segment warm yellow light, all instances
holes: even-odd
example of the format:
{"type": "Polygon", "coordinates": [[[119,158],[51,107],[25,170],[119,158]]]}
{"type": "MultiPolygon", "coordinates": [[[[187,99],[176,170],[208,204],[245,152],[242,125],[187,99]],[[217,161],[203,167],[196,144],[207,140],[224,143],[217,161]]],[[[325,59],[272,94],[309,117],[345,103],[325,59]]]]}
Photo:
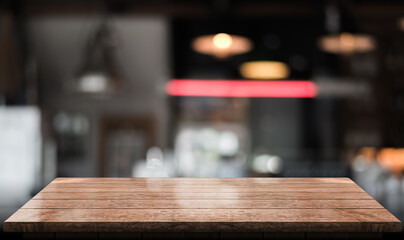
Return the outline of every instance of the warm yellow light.
{"type": "Polygon", "coordinates": [[[320,38],[318,42],[319,46],[323,51],[336,54],[347,54],[368,52],[373,50],[377,47],[374,39],[371,35],[362,34],[340,33],[342,34],[327,35],[320,38]]]}
{"type": "Polygon", "coordinates": [[[269,79],[281,79],[286,78],[288,77],[290,73],[289,68],[285,63],[274,61],[253,61],[251,62],[247,62],[242,64],[239,69],[242,76],[246,78],[253,79],[262,79],[260,80],[269,79]]]}
{"type": "Polygon", "coordinates": [[[355,38],[352,34],[348,33],[342,33],[340,36],[340,40],[341,48],[346,50],[348,52],[352,52],[354,50],[355,46],[355,38]]]}
{"type": "Polygon", "coordinates": [[[196,51],[200,53],[205,54],[212,55],[218,58],[225,58],[229,57],[233,55],[242,54],[248,52],[252,49],[252,44],[250,40],[244,37],[235,35],[231,35],[224,33],[220,33],[213,35],[206,35],[198,37],[192,41],[192,48],[196,51]]]}
{"type": "Polygon", "coordinates": [[[373,147],[364,147],[360,149],[358,155],[363,156],[366,161],[370,162],[374,160],[375,160],[376,156],[376,149],[373,147]]]}
{"type": "Polygon", "coordinates": [[[404,149],[402,148],[395,149],[393,148],[385,148],[380,150],[377,156],[377,159],[382,167],[384,167],[388,169],[394,173],[398,176],[402,176],[402,174],[404,170],[404,149]]]}
{"type": "Polygon", "coordinates": [[[232,44],[233,41],[231,36],[229,34],[223,33],[218,33],[220,34],[216,34],[213,38],[213,43],[217,48],[226,49],[224,48],[229,48],[232,44]]]}

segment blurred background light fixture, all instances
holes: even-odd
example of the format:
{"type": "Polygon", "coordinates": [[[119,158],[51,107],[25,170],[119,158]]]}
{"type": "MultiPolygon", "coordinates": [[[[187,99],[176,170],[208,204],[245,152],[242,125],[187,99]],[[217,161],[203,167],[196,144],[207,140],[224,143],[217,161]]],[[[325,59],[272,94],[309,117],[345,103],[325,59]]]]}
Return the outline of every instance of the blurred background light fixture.
{"type": "Polygon", "coordinates": [[[290,71],[288,65],[282,62],[274,61],[253,61],[249,62],[246,62],[241,65],[239,69],[240,73],[244,78],[253,79],[259,79],[263,80],[268,79],[281,79],[289,77],[290,71]]]}
{"type": "Polygon", "coordinates": [[[234,132],[230,131],[225,131],[221,133],[220,133],[219,137],[218,148],[220,153],[224,156],[233,156],[238,152],[239,148],[239,140],[237,136],[234,132]]]}
{"type": "Polygon", "coordinates": [[[94,71],[96,72],[86,72],[81,75],[78,80],[78,87],[80,91],[85,92],[103,92],[108,90],[109,86],[109,79],[106,73],[98,72],[94,71]]]}
{"type": "Polygon", "coordinates": [[[167,83],[166,88],[167,95],[176,96],[201,97],[250,97],[273,98],[314,98],[317,94],[317,87],[315,83],[310,81],[257,81],[243,80],[245,81],[237,80],[206,80],[176,79],[167,83]]]}
{"type": "Polygon", "coordinates": [[[351,1],[346,1],[334,0],[325,5],[325,25],[327,33],[319,38],[317,43],[320,49],[328,53],[348,55],[350,54],[370,52],[376,48],[376,42],[373,36],[366,34],[357,32],[357,28],[353,16],[351,1]]]}
{"type": "Polygon", "coordinates": [[[281,172],[283,168],[283,160],[278,156],[266,154],[256,156],[253,160],[252,165],[252,169],[257,173],[263,174],[267,174],[267,173],[276,175],[277,174],[281,173],[281,172]]]}
{"type": "Polygon", "coordinates": [[[213,42],[214,46],[221,49],[225,49],[230,47],[232,45],[233,41],[232,37],[228,34],[224,33],[218,33],[220,34],[216,34],[213,38],[213,42]]]}
{"type": "Polygon", "coordinates": [[[214,35],[206,35],[200,36],[194,39],[192,43],[192,47],[196,52],[200,53],[214,56],[222,59],[227,58],[231,56],[246,53],[252,50],[253,45],[251,41],[247,38],[242,36],[235,35],[231,35],[226,33],[219,33],[214,35]]]}
{"type": "Polygon", "coordinates": [[[115,61],[114,50],[117,44],[116,37],[112,34],[112,30],[110,24],[104,20],[96,30],[93,36],[90,37],[84,52],[84,61],[77,77],[76,87],[77,91],[84,93],[99,94],[111,93],[117,90],[122,83],[122,79],[117,69],[117,65],[115,61]]]}
{"type": "Polygon", "coordinates": [[[363,53],[368,52],[373,50],[376,48],[376,44],[375,39],[371,36],[367,34],[356,34],[345,32],[340,34],[332,34],[321,37],[318,42],[319,46],[323,51],[336,54],[342,54],[363,53]]]}
{"type": "Polygon", "coordinates": [[[377,159],[380,165],[394,173],[397,176],[402,176],[404,171],[404,148],[381,148],[377,155],[377,159]]]}

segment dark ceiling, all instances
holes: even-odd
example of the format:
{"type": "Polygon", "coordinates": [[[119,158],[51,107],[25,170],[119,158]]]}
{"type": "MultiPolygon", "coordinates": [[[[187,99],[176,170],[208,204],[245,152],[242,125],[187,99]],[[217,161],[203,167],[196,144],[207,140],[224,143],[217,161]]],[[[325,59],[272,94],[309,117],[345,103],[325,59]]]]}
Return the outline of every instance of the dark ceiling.
{"type": "MultiPolygon", "coordinates": [[[[263,0],[158,0],[56,0],[7,0],[2,2],[2,7],[11,7],[19,10],[26,14],[49,14],[53,15],[58,14],[86,14],[98,13],[100,9],[107,9],[112,12],[118,14],[143,14],[162,15],[170,17],[184,17],[197,18],[210,16],[212,14],[225,12],[240,17],[291,17],[298,18],[302,17],[307,18],[314,17],[322,12],[317,9],[321,9],[323,5],[329,1],[308,0],[304,1],[300,0],[277,0],[273,1],[263,0]]],[[[384,20],[393,19],[403,15],[404,11],[404,1],[396,0],[354,0],[348,1],[352,6],[352,11],[357,18],[364,19],[371,19],[384,20]]]]}

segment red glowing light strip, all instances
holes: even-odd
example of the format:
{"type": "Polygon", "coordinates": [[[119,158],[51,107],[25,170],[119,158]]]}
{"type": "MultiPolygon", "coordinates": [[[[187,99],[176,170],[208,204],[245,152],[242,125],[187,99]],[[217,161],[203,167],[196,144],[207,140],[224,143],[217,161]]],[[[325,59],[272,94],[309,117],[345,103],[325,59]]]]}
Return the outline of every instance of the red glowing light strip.
{"type": "Polygon", "coordinates": [[[188,96],[211,97],[252,97],[275,98],[314,98],[317,94],[317,88],[316,84],[310,81],[247,81],[225,80],[201,80],[179,79],[174,79],[167,83],[166,89],[167,94],[174,96],[188,96]]]}

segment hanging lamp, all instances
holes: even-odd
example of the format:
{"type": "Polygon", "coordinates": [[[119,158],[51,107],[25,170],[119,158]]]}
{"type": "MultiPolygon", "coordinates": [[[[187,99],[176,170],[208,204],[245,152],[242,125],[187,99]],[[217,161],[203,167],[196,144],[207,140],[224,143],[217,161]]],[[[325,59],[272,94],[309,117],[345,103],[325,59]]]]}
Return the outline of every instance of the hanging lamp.
{"type": "Polygon", "coordinates": [[[84,61],[80,69],[76,78],[76,90],[81,93],[98,94],[106,94],[116,92],[121,86],[123,81],[121,76],[118,71],[114,52],[116,44],[116,39],[112,34],[110,23],[106,21],[102,21],[101,23],[94,33],[89,39],[84,52],[84,61]]]}
{"type": "Polygon", "coordinates": [[[191,43],[191,46],[193,50],[199,53],[213,56],[218,59],[225,59],[232,56],[246,53],[252,50],[253,46],[252,41],[247,37],[239,35],[240,31],[240,26],[234,17],[232,16],[230,2],[221,0],[215,0],[211,3],[213,4],[211,13],[208,20],[209,30],[194,38],[191,43]]]}
{"type": "Polygon", "coordinates": [[[363,53],[371,51],[376,48],[376,41],[372,35],[361,33],[357,33],[354,24],[354,22],[347,6],[347,1],[337,0],[326,5],[325,12],[326,21],[325,22],[328,34],[323,36],[318,39],[318,45],[320,49],[328,53],[348,55],[356,53],[363,53]]]}
{"type": "Polygon", "coordinates": [[[267,34],[258,39],[262,39],[256,42],[256,46],[254,50],[248,57],[252,60],[242,63],[239,67],[239,71],[241,76],[246,79],[263,80],[283,79],[289,77],[290,73],[289,66],[285,63],[281,61],[282,57],[279,54],[279,48],[281,44],[280,38],[275,34],[267,34]],[[271,38],[276,39],[277,44],[273,45],[268,45],[268,36],[271,36],[271,38]]]}
{"type": "Polygon", "coordinates": [[[204,54],[211,55],[217,58],[227,58],[231,56],[245,53],[249,52],[252,48],[252,42],[248,38],[241,36],[237,35],[233,35],[225,33],[216,33],[218,34],[207,35],[203,35],[198,37],[193,40],[192,45],[193,50],[200,53],[204,54]]]}
{"type": "Polygon", "coordinates": [[[283,79],[289,77],[290,71],[288,65],[282,62],[278,61],[252,61],[241,64],[239,69],[240,73],[244,78],[253,79],[263,80],[276,79],[283,79]]]}

